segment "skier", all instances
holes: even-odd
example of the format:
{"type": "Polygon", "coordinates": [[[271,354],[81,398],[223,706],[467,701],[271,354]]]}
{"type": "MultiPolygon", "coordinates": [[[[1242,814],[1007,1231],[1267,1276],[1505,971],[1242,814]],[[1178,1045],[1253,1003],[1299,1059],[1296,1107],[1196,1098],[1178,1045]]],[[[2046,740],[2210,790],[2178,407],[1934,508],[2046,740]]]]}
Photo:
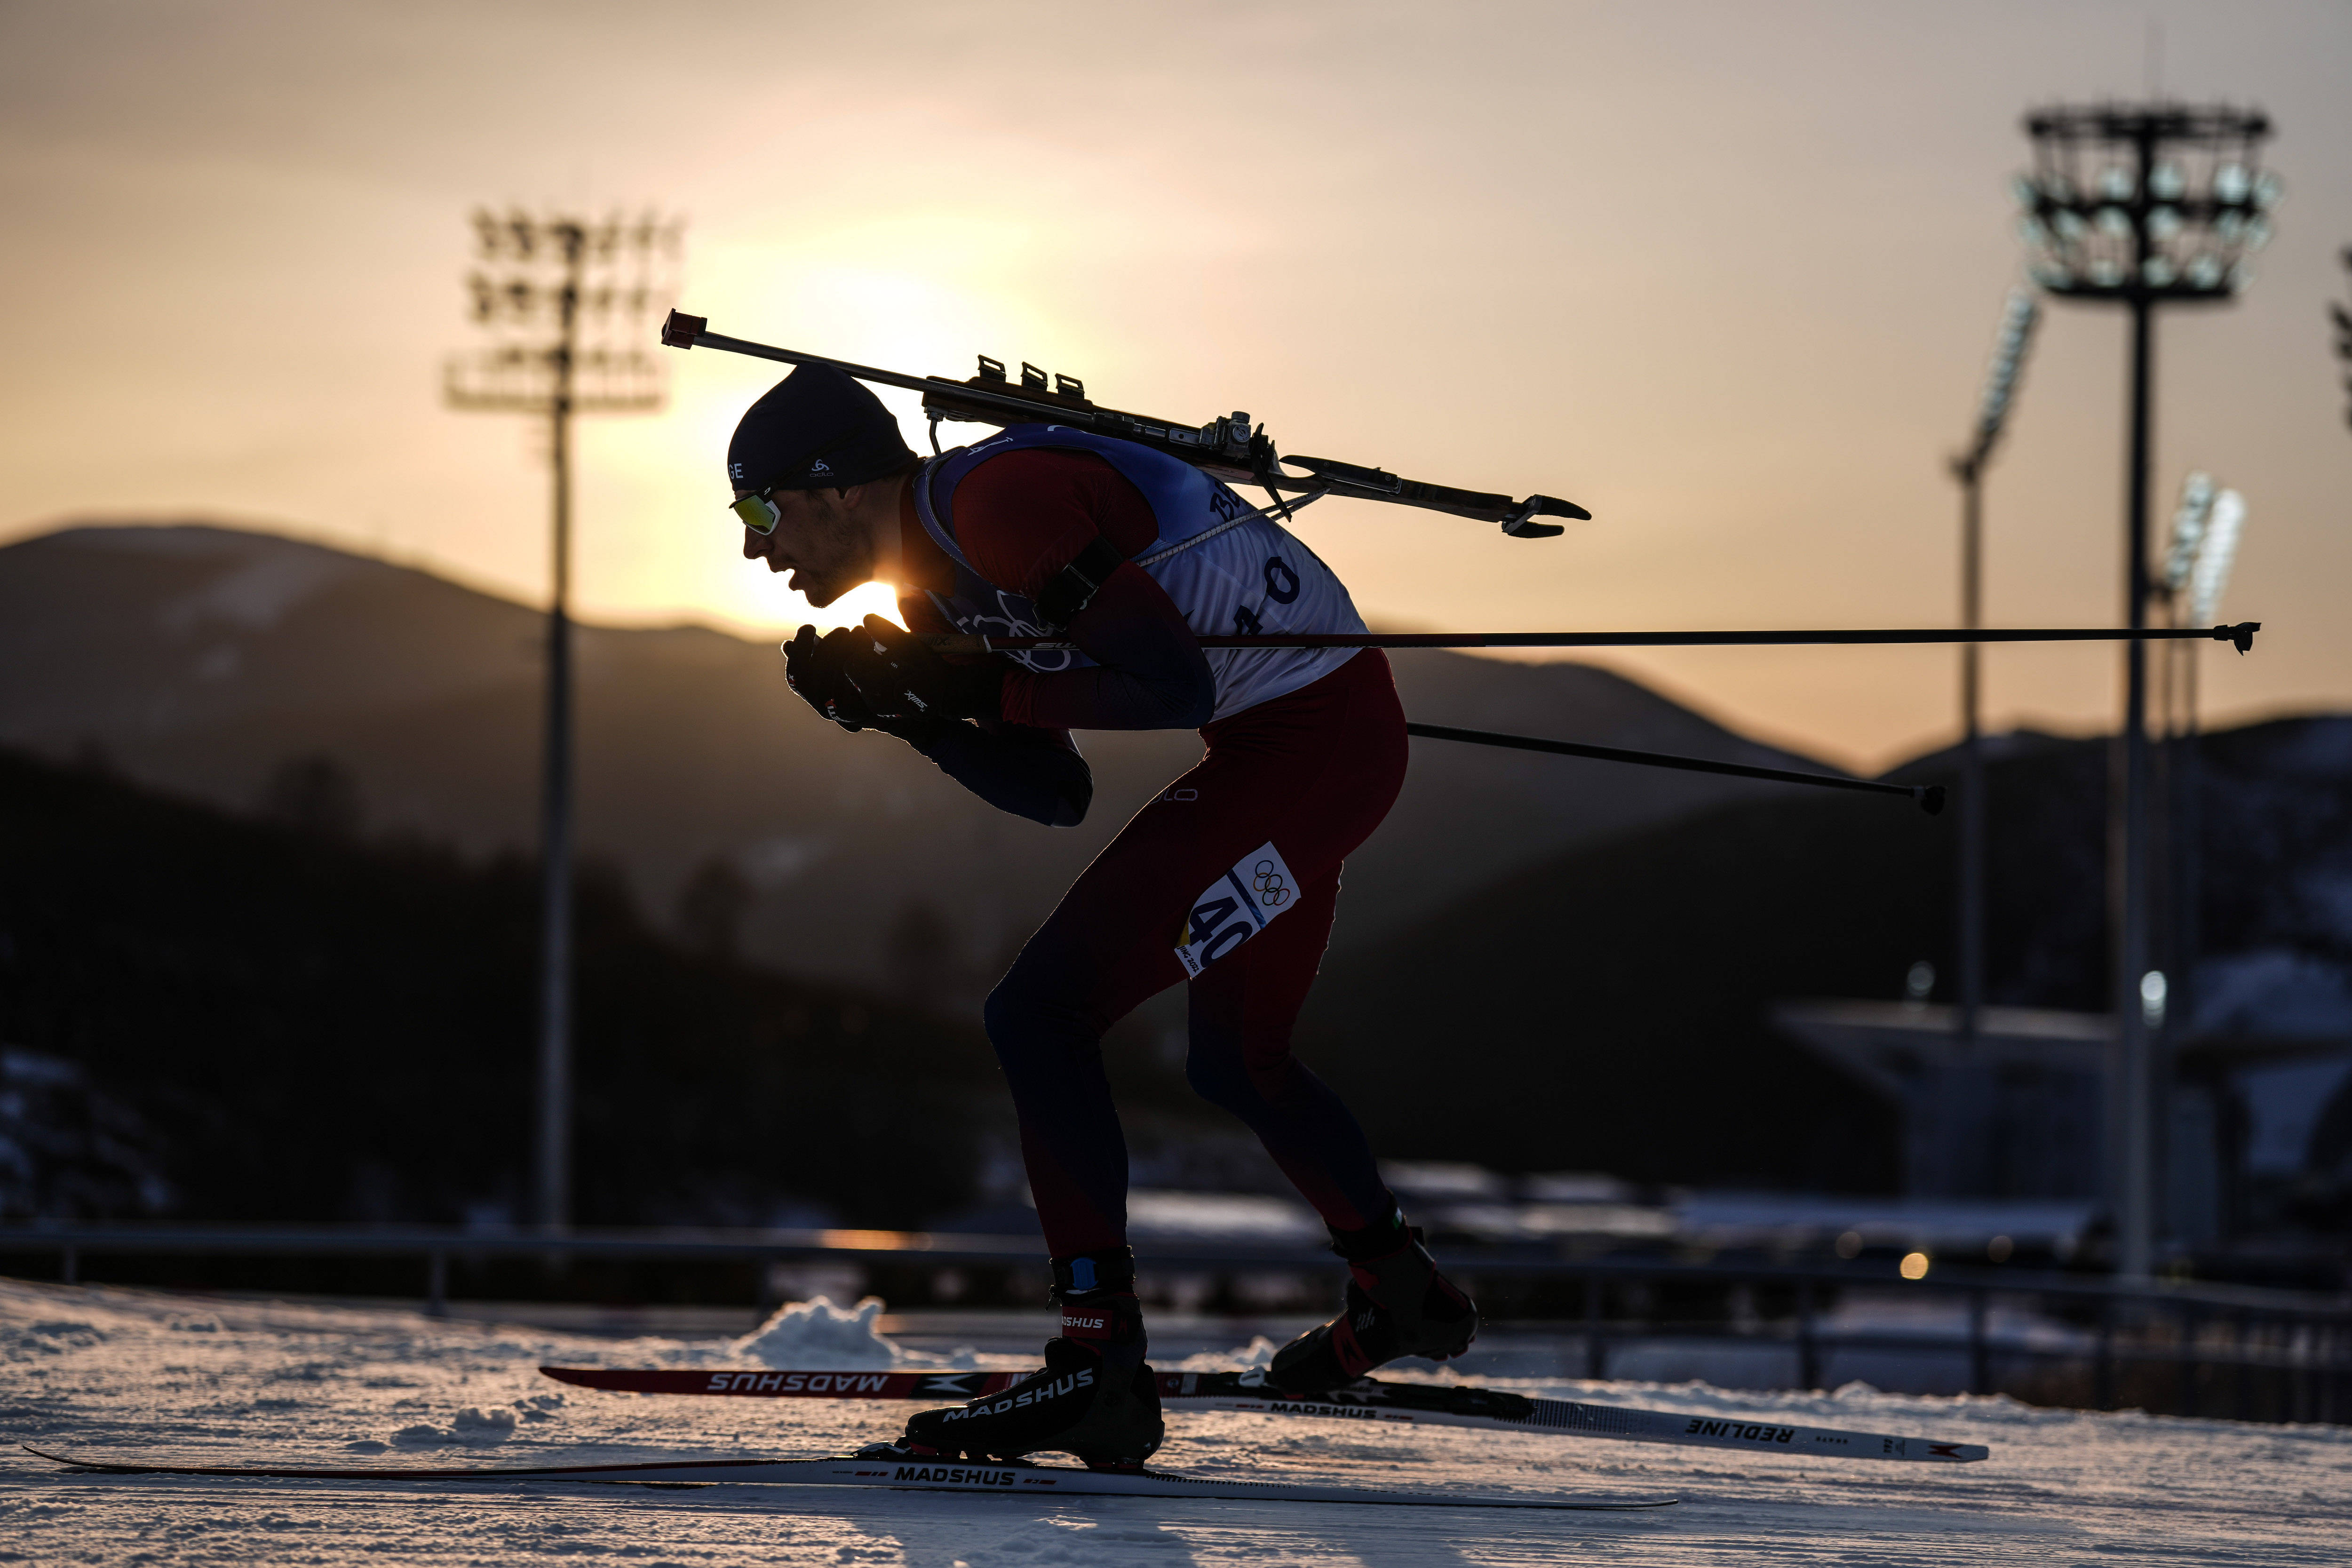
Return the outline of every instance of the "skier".
{"type": "Polygon", "coordinates": [[[1290,1033],[1327,942],[1344,858],[1381,823],[1401,789],[1408,752],[1402,716],[1385,656],[1376,649],[1202,650],[1196,633],[1361,632],[1364,625],[1337,576],[1285,529],[1197,468],[1139,446],[1048,424],[1024,425],[919,464],[880,400],[843,372],[801,366],[745,413],[728,452],[744,549],[819,608],[868,580],[891,584],[910,634],[877,616],[822,637],[804,625],[785,649],[792,689],[843,728],[893,734],[991,805],[1048,826],[1076,826],[1088,810],[1093,781],[1071,730],[1197,728],[1206,754],[1130,821],[1079,878],[985,1002],[984,1023],[1009,1084],[1062,1319],[1041,1371],[1003,1394],[911,1417],[900,1444],[910,1452],[1007,1458],[1039,1450],[1070,1451],[1093,1468],[1139,1468],[1164,1436],[1124,1223],[1129,1161],[1098,1047],[1108,1026],[1167,985],[1189,979],[1189,1083],[1246,1123],[1321,1217],[1349,1272],[1342,1313],[1281,1349],[1268,1381],[1298,1391],[1334,1387],[1398,1356],[1458,1356],[1475,1336],[1475,1307],[1436,1268],[1380,1175],[1363,1131],[1334,1093],[1289,1052],[1290,1033]],[[1079,648],[944,660],[914,632],[1064,636],[1079,648]]]}

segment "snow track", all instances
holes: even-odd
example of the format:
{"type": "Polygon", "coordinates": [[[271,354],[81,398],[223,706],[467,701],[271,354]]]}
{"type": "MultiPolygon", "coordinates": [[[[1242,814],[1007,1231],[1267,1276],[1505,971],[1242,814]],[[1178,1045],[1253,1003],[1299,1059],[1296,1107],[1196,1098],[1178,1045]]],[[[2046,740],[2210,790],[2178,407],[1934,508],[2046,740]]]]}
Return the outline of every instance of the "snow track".
{"type": "Polygon", "coordinates": [[[1898,1397],[1853,1387],[1831,1395],[1753,1394],[1686,1385],[1513,1382],[1520,1392],[1926,1434],[1995,1447],[1986,1465],[1882,1467],[1480,1431],[1313,1425],[1283,1416],[1172,1411],[1165,1466],[1194,1475],[1428,1489],[1675,1492],[1681,1508],[1642,1515],[1498,1514],[1144,1499],[1046,1499],[723,1486],[682,1492],[539,1481],[426,1485],[66,1474],[15,1448],[20,1441],[237,1464],[257,1450],[314,1463],[600,1463],[762,1450],[795,1454],[890,1435],[905,1408],[856,1402],[675,1400],[553,1388],[533,1370],[540,1363],[683,1367],[734,1363],[730,1342],[594,1339],[382,1312],[219,1302],[123,1289],[0,1284],[0,1563],[425,1564],[607,1560],[634,1564],[908,1563],[921,1568],[1269,1563],[1410,1568],[1594,1560],[1623,1564],[1785,1563],[1956,1568],[1979,1563],[2341,1563],[2352,1497],[2352,1430],[2037,1411],[2009,1401],[1898,1397]]]}

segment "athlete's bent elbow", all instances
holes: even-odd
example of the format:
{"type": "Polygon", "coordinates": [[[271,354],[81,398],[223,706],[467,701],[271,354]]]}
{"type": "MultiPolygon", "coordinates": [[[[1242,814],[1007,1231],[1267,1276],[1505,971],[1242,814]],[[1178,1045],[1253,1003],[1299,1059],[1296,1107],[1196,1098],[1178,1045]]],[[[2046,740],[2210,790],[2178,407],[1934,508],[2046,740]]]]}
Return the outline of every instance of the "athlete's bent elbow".
{"type": "Polygon", "coordinates": [[[1084,821],[1091,804],[1092,784],[1090,777],[1075,783],[1058,795],[1054,811],[1045,824],[1050,827],[1075,827],[1084,821]]]}
{"type": "Polygon", "coordinates": [[[1216,705],[1216,691],[1213,677],[1202,659],[1194,679],[1187,684],[1184,706],[1171,727],[1197,729],[1207,725],[1213,718],[1216,705]]]}

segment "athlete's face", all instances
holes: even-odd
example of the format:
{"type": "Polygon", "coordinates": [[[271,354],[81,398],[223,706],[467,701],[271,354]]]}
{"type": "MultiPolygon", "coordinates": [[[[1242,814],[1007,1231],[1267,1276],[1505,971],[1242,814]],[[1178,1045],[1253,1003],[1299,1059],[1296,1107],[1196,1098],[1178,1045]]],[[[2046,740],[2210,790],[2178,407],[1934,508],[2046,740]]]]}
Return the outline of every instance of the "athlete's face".
{"type": "Polygon", "coordinates": [[[768,494],[780,513],[775,528],[765,535],[746,527],[742,552],[749,560],[765,560],[771,573],[791,573],[787,584],[814,607],[824,607],[874,576],[875,558],[871,531],[861,517],[858,503],[868,487],[855,487],[846,491],[776,489],[768,494]]]}

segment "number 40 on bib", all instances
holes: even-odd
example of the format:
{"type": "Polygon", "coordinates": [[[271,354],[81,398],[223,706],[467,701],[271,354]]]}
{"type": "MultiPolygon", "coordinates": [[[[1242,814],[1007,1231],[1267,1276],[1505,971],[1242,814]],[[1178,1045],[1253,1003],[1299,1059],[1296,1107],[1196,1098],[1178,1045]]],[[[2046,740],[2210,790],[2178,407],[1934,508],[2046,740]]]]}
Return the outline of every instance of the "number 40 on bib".
{"type": "Polygon", "coordinates": [[[1264,928],[1265,924],[1298,901],[1299,885],[1270,840],[1241,859],[1194,900],[1174,952],[1190,976],[1196,979],[1212,964],[1264,928]]]}

